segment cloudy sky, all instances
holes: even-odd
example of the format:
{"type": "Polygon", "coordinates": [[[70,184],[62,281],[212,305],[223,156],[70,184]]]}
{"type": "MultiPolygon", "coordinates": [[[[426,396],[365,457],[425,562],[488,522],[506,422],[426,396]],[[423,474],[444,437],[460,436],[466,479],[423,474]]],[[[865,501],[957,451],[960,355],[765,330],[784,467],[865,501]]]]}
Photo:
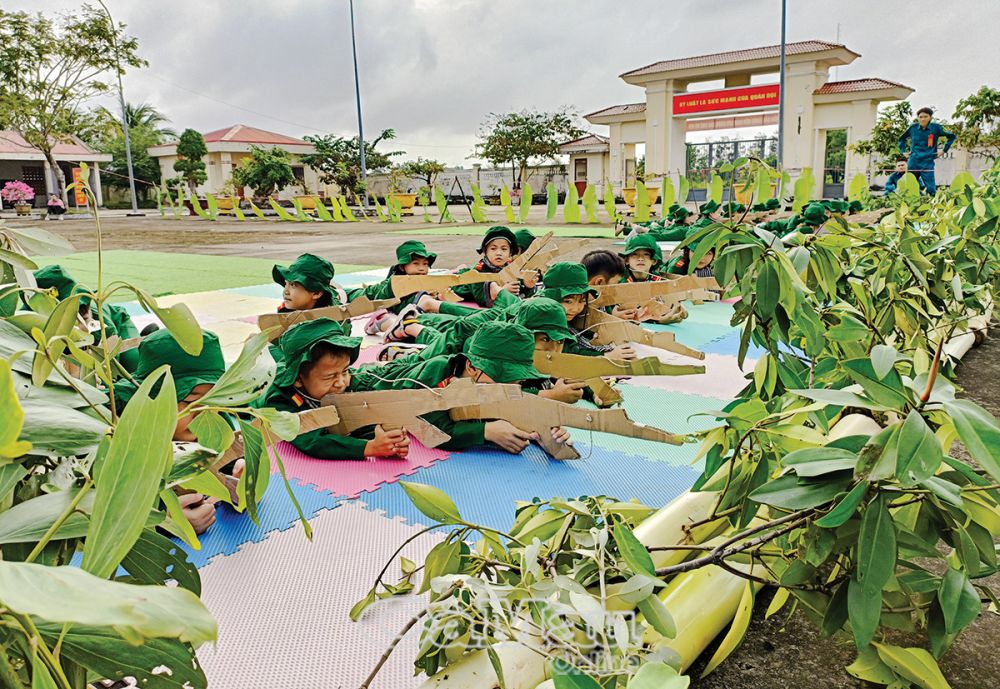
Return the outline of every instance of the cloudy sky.
{"type": "MultiPolygon", "coordinates": [[[[487,113],[526,108],[550,109],[569,105],[582,114],[616,103],[642,101],[644,93],[616,78],[624,71],[659,60],[779,43],[781,2],[774,0],[355,0],[365,134],[392,127],[407,157],[423,156],[468,165],[479,124],[487,113]]],[[[347,0],[106,0],[115,18],[139,39],[141,54],[150,62],[148,69],[127,73],[124,86],[129,102],[149,102],[166,114],[176,129],[191,127],[204,131],[242,123],[292,135],[328,132],[357,133],[347,0]]],[[[1000,83],[1000,55],[995,28],[1000,25],[1000,0],[955,0],[933,3],[928,0],[789,0],[788,40],[837,39],[863,56],[852,65],[838,69],[837,79],[879,76],[915,87],[914,103],[933,105],[949,116],[957,100],[990,80],[1000,83]]],[[[3,9],[55,12],[80,6],[67,0],[0,0],[3,9]]]]}

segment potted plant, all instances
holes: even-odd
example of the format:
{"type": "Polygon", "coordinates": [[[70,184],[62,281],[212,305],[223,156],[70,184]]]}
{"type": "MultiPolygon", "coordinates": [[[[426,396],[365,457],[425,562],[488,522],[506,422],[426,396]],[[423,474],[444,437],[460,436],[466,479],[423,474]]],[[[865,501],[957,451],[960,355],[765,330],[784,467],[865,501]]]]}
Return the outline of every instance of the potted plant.
{"type": "Polygon", "coordinates": [[[235,185],[231,175],[225,181],[216,194],[216,199],[219,210],[232,211],[234,206],[239,204],[240,200],[236,192],[235,185]]]}
{"type": "Polygon", "coordinates": [[[31,203],[35,197],[35,193],[33,188],[22,181],[8,181],[0,192],[0,197],[9,204],[13,205],[18,216],[29,216],[32,207],[31,203]]]}
{"type": "Polygon", "coordinates": [[[417,197],[417,193],[410,193],[408,184],[405,192],[402,190],[404,182],[409,183],[409,174],[407,169],[403,166],[395,166],[390,171],[388,176],[389,186],[388,202],[392,203],[397,199],[404,214],[412,214],[416,203],[417,197]]]}

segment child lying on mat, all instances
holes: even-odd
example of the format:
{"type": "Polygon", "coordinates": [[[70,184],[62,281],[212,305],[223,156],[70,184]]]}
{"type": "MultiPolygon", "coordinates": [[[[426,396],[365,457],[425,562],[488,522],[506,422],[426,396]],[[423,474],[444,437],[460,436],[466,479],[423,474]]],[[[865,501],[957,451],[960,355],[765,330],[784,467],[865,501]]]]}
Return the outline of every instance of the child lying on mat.
{"type": "MultiPolygon", "coordinates": [[[[347,301],[347,294],[333,283],[335,272],[334,266],[328,261],[315,255],[306,253],[301,255],[289,266],[274,265],[272,269],[273,281],[284,287],[282,304],[278,309],[279,313],[320,308],[343,304],[347,301]]],[[[281,362],[282,352],[279,346],[273,344],[268,348],[276,362],[281,362]]],[[[350,321],[346,321],[339,326],[343,335],[349,336],[351,331],[350,321]]]]}
{"type": "MultiPolygon", "coordinates": [[[[437,257],[435,253],[429,251],[423,243],[415,240],[409,240],[396,247],[396,263],[391,266],[385,279],[377,283],[349,290],[347,294],[348,301],[353,301],[363,296],[374,301],[394,298],[391,281],[393,276],[402,275],[422,276],[428,274],[437,257]]],[[[401,299],[399,304],[387,309],[378,311],[372,315],[365,327],[366,334],[375,335],[385,331],[393,322],[392,315],[397,315],[409,305],[414,302],[418,295],[411,295],[401,299]]]]}
{"type": "MultiPolygon", "coordinates": [[[[533,365],[536,338],[524,327],[515,323],[492,321],[482,325],[466,342],[461,354],[445,354],[426,359],[407,357],[380,367],[363,367],[356,372],[354,379],[367,389],[405,389],[446,387],[454,378],[468,378],[479,384],[504,383],[517,383],[545,378],[533,365]]],[[[481,421],[453,421],[447,411],[427,413],[423,418],[452,437],[442,448],[458,450],[487,443],[492,443],[511,453],[521,453],[535,436],[503,420],[481,421]]],[[[569,443],[569,433],[561,427],[553,427],[551,431],[553,439],[560,443],[569,443]]]]}
{"type": "MultiPolygon", "coordinates": [[[[626,245],[620,256],[626,261],[626,274],[619,282],[624,283],[656,281],[666,279],[667,272],[663,260],[661,249],[653,236],[647,233],[634,235],[627,240],[626,245]]],[[[688,316],[687,312],[680,303],[674,303],[666,314],[656,321],[661,324],[668,324],[680,322],[688,316]]],[[[634,320],[651,320],[648,315],[644,315],[641,310],[634,313],[634,320]]]]}
{"type": "MultiPolygon", "coordinates": [[[[321,398],[329,394],[337,394],[360,389],[352,385],[353,379],[350,367],[358,357],[362,339],[345,336],[339,323],[325,317],[295,325],[283,334],[278,342],[282,357],[274,380],[265,395],[257,402],[257,406],[274,408],[281,411],[296,412],[319,407],[321,398]]],[[[350,436],[344,436],[321,429],[300,435],[291,442],[296,448],[310,456],[323,459],[361,460],[369,456],[396,456],[405,457],[408,451],[409,441],[404,430],[385,430],[377,425],[364,429],[360,429],[350,436]]]]}
{"type": "MultiPolygon", "coordinates": [[[[163,365],[169,365],[175,386],[178,414],[184,413],[185,409],[208,393],[225,371],[225,365],[218,337],[213,333],[204,330],[202,352],[196,356],[190,355],[182,349],[168,330],[161,329],[143,338],[138,348],[138,363],[133,375],[134,381],[120,380],[115,383],[113,392],[119,413],[125,408],[145,379],[163,365]]],[[[197,534],[202,534],[216,521],[215,499],[196,493],[186,493],[178,496],[184,514],[197,534]]],[[[198,440],[188,428],[196,415],[187,414],[178,418],[173,435],[173,441],[192,442],[198,440]]],[[[233,475],[238,478],[243,472],[244,460],[238,460],[232,468],[233,475]]]]}
{"type": "MultiPolygon", "coordinates": [[[[708,250],[700,259],[691,271],[692,255],[691,247],[685,246],[680,255],[673,258],[667,265],[667,272],[676,275],[684,275],[693,274],[699,277],[711,277],[714,275],[712,265],[714,258],[714,250],[708,250]]],[[[700,230],[701,228],[690,228],[689,235],[700,230]]]]}

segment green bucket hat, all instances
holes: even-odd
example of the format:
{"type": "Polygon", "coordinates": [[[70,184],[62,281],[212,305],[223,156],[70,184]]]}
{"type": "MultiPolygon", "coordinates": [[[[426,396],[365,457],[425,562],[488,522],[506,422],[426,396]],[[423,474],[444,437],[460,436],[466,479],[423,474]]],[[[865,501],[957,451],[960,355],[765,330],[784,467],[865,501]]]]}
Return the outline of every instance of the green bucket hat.
{"type": "Polygon", "coordinates": [[[805,209],[802,216],[802,222],[813,227],[817,227],[823,224],[827,219],[827,210],[821,203],[810,203],[805,209]]]}
{"type": "Polygon", "coordinates": [[[513,323],[491,321],[481,327],[467,340],[464,350],[464,355],[473,366],[481,370],[497,383],[514,383],[520,381],[546,377],[533,366],[535,346],[534,337],[524,326],[513,323]]]}
{"type": "Polygon", "coordinates": [[[514,316],[513,322],[522,326],[533,333],[543,333],[554,341],[563,341],[573,339],[573,335],[568,328],[565,311],[560,303],[548,297],[536,297],[521,302],[514,316]]]}
{"type": "Polygon", "coordinates": [[[283,361],[279,366],[273,383],[278,387],[291,387],[298,377],[301,365],[309,359],[314,346],[322,342],[347,350],[352,364],[356,361],[360,350],[362,339],[358,337],[350,337],[343,335],[341,324],[328,318],[319,318],[294,325],[277,340],[283,355],[283,361]]]}
{"type": "Polygon", "coordinates": [[[136,383],[127,380],[115,382],[115,398],[124,404],[128,402],[145,379],[158,368],[164,365],[169,365],[175,386],[177,402],[183,401],[197,385],[206,384],[214,385],[223,374],[226,368],[220,343],[216,334],[208,331],[202,331],[203,343],[201,353],[195,356],[184,351],[168,329],[163,328],[143,338],[138,347],[138,363],[132,375],[136,383]]]}
{"type": "Polygon", "coordinates": [[[44,289],[57,289],[59,300],[65,300],[77,291],[77,283],[69,274],[62,265],[52,264],[44,267],[32,273],[39,288],[44,289]]]}
{"type": "Polygon", "coordinates": [[[670,217],[678,222],[682,222],[686,220],[691,214],[690,210],[685,207],[679,206],[670,212],[670,217]]]}
{"type": "Polygon", "coordinates": [[[718,202],[711,200],[699,206],[698,210],[701,215],[707,215],[712,213],[719,209],[720,206],[718,202]]]}
{"type": "Polygon", "coordinates": [[[634,235],[628,238],[624,250],[618,254],[625,258],[639,250],[647,250],[651,252],[656,263],[660,263],[663,259],[661,250],[656,240],[652,235],[647,233],[634,235]]]}
{"type": "Polygon", "coordinates": [[[850,207],[848,202],[843,200],[830,200],[822,203],[831,213],[847,213],[850,207]]]}
{"type": "Polygon", "coordinates": [[[863,211],[864,207],[861,201],[855,200],[849,203],[848,208],[848,213],[859,213],[863,211]]]}
{"type": "Polygon", "coordinates": [[[535,235],[529,230],[525,229],[521,229],[514,232],[519,253],[523,252],[529,248],[531,244],[535,239],[535,235]]]}
{"type": "Polygon", "coordinates": [[[505,239],[510,245],[512,255],[517,252],[518,244],[515,234],[507,226],[493,226],[487,230],[478,251],[481,254],[485,253],[486,247],[493,239],[505,239]]]}
{"type": "Polygon", "coordinates": [[[272,270],[273,281],[283,286],[288,282],[298,282],[311,292],[326,292],[332,296],[336,295],[335,290],[331,283],[334,277],[335,271],[333,265],[328,261],[315,255],[307,253],[301,255],[290,265],[286,267],[275,265],[272,270]]]}
{"type": "Polygon", "coordinates": [[[744,213],[746,210],[746,206],[740,203],[728,202],[722,207],[723,211],[727,216],[731,216],[744,213]]]}
{"type": "Polygon", "coordinates": [[[396,247],[396,259],[397,265],[401,266],[409,263],[416,258],[426,258],[432,267],[437,257],[435,253],[428,251],[423,243],[415,240],[409,240],[396,247]]]}
{"type": "Polygon", "coordinates": [[[587,270],[582,264],[567,262],[556,262],[544,273],[542,282],[544,287],[539,296],[548,298],[558,302],[566,297],[574,295],[587,295],[596,297],[599,293],[588,284],[587,270]]]}

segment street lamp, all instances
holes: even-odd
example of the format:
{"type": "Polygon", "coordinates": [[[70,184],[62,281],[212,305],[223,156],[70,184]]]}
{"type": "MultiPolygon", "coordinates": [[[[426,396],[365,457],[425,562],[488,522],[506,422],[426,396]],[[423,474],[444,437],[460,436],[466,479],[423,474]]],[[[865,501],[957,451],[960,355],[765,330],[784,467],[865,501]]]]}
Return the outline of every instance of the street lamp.
{"type": "Polygon", "coordinates": [[[124,134],[127,165],[130,189],[132,211],[128,216],[143,216],[138,211],[130,139],[129,124],[127,114],[126,103],[123,92],[121,63],[117,40],[117,31],[112,17],[108,8],[103,0],[97,0],[108,17],[112,40],[115,52],[116,66],[116,74],[118,82],[118,90],[122,115],[122,123],[124,134]]]}
{"type": "Polygon", "coordinates": [[[783,163],[784,141],[785,81],[786,37],[787,0],[781,0],[782,4],[781,23],[781,40],[779,66],[779,121],[777,151],[777,165],[779,170],[784,169],[783,163]]]}
{"type": "Polygon", "coordinates": [[[365,154],[365,142],[363,134],[363,126],[357,54],[355,32],[355,22],[354,15],[353,0],[349,0],[351,27],[351,31],[353,62],[356,93],[356,100],[359,136],[360,163],[362,184],[364,185],[363,206],[367,212],[368,207],[368,194],[366,181],[367,177],[365,154]]]}

